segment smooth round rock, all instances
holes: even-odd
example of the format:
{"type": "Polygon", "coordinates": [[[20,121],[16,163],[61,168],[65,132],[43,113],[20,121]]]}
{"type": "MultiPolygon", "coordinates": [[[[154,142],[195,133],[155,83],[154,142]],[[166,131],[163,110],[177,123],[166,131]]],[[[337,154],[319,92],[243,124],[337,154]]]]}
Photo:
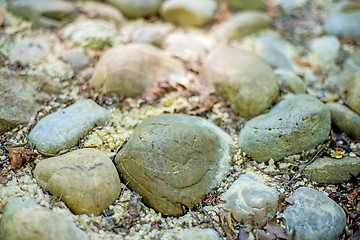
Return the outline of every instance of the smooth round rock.
{"type": "Polygon", "coordinates": [[[208,191],[219,184],[227,173],[230,165],[229,149],[233,145],[231,137],[217,126],[202,118],[181,114],[166,114],[146,119],[137,126],[126,144],[116,156],[115,163],[125,182],[128,182],[128,187],[141,195],[144,203],[165,215],[179,216],[185,213],[185,207],[190,208],[194,207],[208,191]]]}
{"type": "Polygon", "coordinates": [[[277,79],[278,79],[279,85],[283,88],[287,89],[296,94],[301,94],[306,92],[306,90],[304,82],[292,71],[279,68],[279,69],[274,70],[274,73],[277,79]]]}
{"type": "Polygon", "coordinates": [[[360,174],[360,157],[345,157],[340,159],[336,159],[327,157],[317,159],[312,163],[306,167],[302,173],[304,175],[311,175],[311,180],[318,183],[337,184],[341,184],[346,182],[360,174]]]}
{"type": "Polygon", "coordinates": [[[136,43],[113,48],[106,52],[97,63],[95,71],[90,81],[90,85],[102,89],[106,92],[116,93],[120,93],[130,97],[135,96],[143,92],[150,85],[158,81],[166,81],[175,82],[179,80],[186,74],[181,62],[169,56],[159,49],[148,44],[136,43]]]}
{"type": "Polygon", "coordinates": [[[89,238],[85,232],[77,228],[75,224],[61,217],[50,210],[36,204],[34,200],[29,197],[22,196],[20,197],[13,197],[9,198],[3,210],[3,214],[0,223],[0,239],[7,240],[43,240],[47,239],[70,240],[87,240],[89,238]]]}
{"type": "Polygon", "coordinates": [[[331,119],[332,123],[333,123],[343,131],[356,139],[360,139],[360,116],[347,107],[341,104],[337,103],[327,103],[326,106],[329,110],[331,115],[331,119]]]}
{"type": "Polygon", "coordinates": [[[226,2],[227,2],[231,9],[236,10],[234,11],[243,10],[264,10],[265,8],[264,0],[226,0],[222,0],[226,2]]]}
{"type": "Polygon", "coordinates": [[[89,16],[93,17],[98,16],[105,19],[106,20],[110,20],[118,23],[122,23],[126,21],[124,17],[120,11],[114,7],[100,2],[86,2],[80,5],[81,9],[81,10],[89,16]]]}
{"type": "Polygon", "coordinates": [[[72,69],[76,71],[77,70],[81,70],[85,68],[89,65],[90,61],[89,57],[83,52],[71,52],[62,56],[62,60],[68,63],[70,63],[72,69]]]}
{"type": "Polygon", "coordinates": [[[176,239],[181,240],[219,240],[221,239],[218,234],[215,230],[210,228],[204,229],[198,227],[194,227],[192,228],[183,230],[179,232],[180,233],[176,235],[176,239]]]}
{"type": "Polygon", "coordinates": [[[191,0],[166,0],[161,7],[161,15],[164,20],[171,23],[175,25],[200,27],[209,22],[212,16],[216,9],[217,5],[216,0],[197,0],[195,1],[191,0]]]}
{"type": "Polygon", "coordinates": [[[134,17],[143,17],[156,14],[158,11],[163,1],[164,0],[145,0],[147,1],[141,0],[108,0],[107,2],[109,3],[118,9],[127,17],[133,18],[134,17]]]}
{"type": "Polygon", "coordinates": [[[353,77],[353,78],[348,88],[348,94],[347,99],[349,107],[355,112],[360,115],[360,71],[358,71],[353,77]]]}
{"type": "Polygon", "coordinates": [[[239,134],[238,143],[242,150],[248,154],[254,160],[258,162],[263,162],[270,159],[279,160],[286,156],[298,153],[315,147],[327,139],[330,131],[331,125],[330,115],[329,111],[321,101],[313,97],[303,94],[299,94],[282,101],[276,105],[267,113],[256,117],[247,122],[239,134]]]}
{"type": "Polygon", "coordinates": [[[226,210],[230,211],[236,220],[243,223],[254,218],[255,217],[257,223],[261,228],[266,224],[267,220],[275,215],[278,203],[279,193],[274,189],[265,185],[250,175],[244,174],[237,179],[225,193],[221,196],[221,200],[226,201],[222,205],[226,210]]]}
{"type": "Polygon", "coordinates": [[[150,24],[136,24],[128,25],[126,29],[126,27],[122,28],[128,30],[130,37],[131,42],[138,43],[147,43],[157,45],[159,45],[164,42],[164,41],[166,37],[174,28],[174,26],[168,23],[152,23],[150,24]]]}
{"type": "Polygon", "coordinates": [[[295,190],[293,195],[291,197],[294,201],[294,205],[289,205],[284,211],[284,218],[285,216],[284,224],[286,229],[286,233],[289,234],[293,228],[295,231],[295,240],[338,240],[346,225],[346,214],[342,208],[325,194],[319,191],[306,187],[302,187],[295,190]]]}
{"type": "Polygon", "coordinates": [[[215,88],[216,92],[228,99],[232,105],[235,112],[242,116],[249,117],[254,116],[259,114],[269,107],[279,94],[279,88],[278,83],[274,75],[271,67],[260,58],[253,53],[233,48],[227,47],[218,49],[209,54],[204,63],[204,72],[207,82],[215,88]]]}
{"type": "Polygon", "coordinates": [[[81,149],[59,156],[46,159],[38,163],[34,171],[34,176],[40,186],[54,195],[62,199],[74,214],[99,214],[117,199],[120,194],[121,189],[119,176],[115,167],[110,158],[98,149],[88,149],[81,149]]]}
{"type": "Polygon", "coordinates": [[[257,32],[270,26],[271,20],[269,16],[265,12],[249,11],[241,11],[243,12],[236,13],[230,18],[215,26],[212,30],[212,34],[218,39],[224,41],[228,41],[243,37],[257,32]]]}
{"type": "Polygon", "coordinates": [[[24,65],[37,63],[44,57],[47,52],[49,48],[47,41],[43,38],[25,38],[15,42],[11,47],[9,53],[9,58],[11,63],[15,63],[18,62],[24,65]]]}
{"type": "Polygon", "coordinates": [[[322,36],[324,37],[316,38],[311,40],[309,46],[311,51],[318,55],[321,59],[327,63],[334,63],[338,55],[341,45],[339,41],[336,37],[332,36],[322,36]]]}

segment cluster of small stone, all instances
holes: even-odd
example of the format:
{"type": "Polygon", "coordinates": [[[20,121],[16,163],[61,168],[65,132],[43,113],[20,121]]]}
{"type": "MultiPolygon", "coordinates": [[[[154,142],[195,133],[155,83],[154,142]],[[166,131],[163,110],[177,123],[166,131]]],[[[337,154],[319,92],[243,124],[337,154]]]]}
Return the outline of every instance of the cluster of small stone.
{"type": "MultiPolygon", "coordinates": [[[[210,30],[211,42],[198,33],[171,33],[172,27],[165,24],[157,27],[142,25],[138,33],[132,30],[131,41],[138,42],[112,47],[102,55],[89,82],[94,87],[107,93],[120,93],[130,97],[137,96],[157,81],[181,82],[187,74],[182,62],[174,57],[187,61],[200,58],[203,64],[204,77],[209,87],[228,100],[235,113],[249,119],[239,133],[237,144],[255,162],[279,161],[285,157],[314,148],[325,141],[329,135],[332,122],[355,139],[360,139],[360,52],[356,50],[344,64],[343,71],[332,79],[339,92],[347,92],[347,106],[337,102],[324,103],[317,98],[306,93],[306,86],[293,69],[295,65],[289,53],[284,50],[283,40],[270,36],[265,36],[258,41],[261,46],[257,54],[227,45],[227,42],[259,31],[270,26],[271,19],[264,11],[263,1],[228,1],[228,5],[237,13],[210,30]],[[191,54],[179,54],[173,43],[179,41],[186,50],[188,40],[198,47],[194,50],[189,47],[191,54]],[[281,90],[287,88],[293,93],[275,104],[281,90]],[[166,41],[168,47],[163,50],[153,46],[166,41]],[[223,46],[211,51],[215,43],[223,46]]],[[[100,214],[116,201],[121,191],[120,173],[129,188],[141,195],[144,203],[165,215],[178,216],[197,205],[205,194],[220,184],[228,172],[231,164],[231,149],[235,147],[232,138],[220,128],[205,119],[184,114],[164,114],[146,119],[137,125],[127,142],[117,153],[114,162],[100,150],[88,148],[71,151],[59,156],[46,158],[37,164],[33,174],[39,186],[64,202],[74,214],[100,214]]],[[[168,0],[137,1],[125,0],[108,0],[109,4],[90,2],[79,5],[70,1],[54,0],[39,0],[33,1],[15,0],[8,4],[8,10],[42,27],[58,27],[76,13],[78,6],[85,12],[97,14],[118,23],[123,23],[126,18],[143,17],[159,13],[164,20],[174,25],[200,27],[210,22],[218,3],[213,0],[190,1],[168,0]]],[[[79,141],[97,126],[102,126],[112,121],[110,112],[91,100],[79,99],[73,104],[40,119],[28,136],[29,143],[39,152],[46,156],[55,155],[75,147],[79,141]]],[[[338,239],[346,224],[346,215],[343,209],[321,192],[307,187],[297,188],[291,196],[293,203],[284,210],[284,223],[287,234],[295,231],[295,239],[338,239]]],[[[59,235],[64,239],[89,239],[85,233],[50,210],[39,206],[33,200],[23,197],[15,197],[8,200],[0,222],[0,239],[51,239],[59,235]]],[[[243,174],[220,198],[225,202],[220,206],[231,212],[237,221],[242,222],[255,218],[259,227],[265,226],[267,220],[276,214],[279,192],[269,186],[258,176],[243,174]]],[[[34,87],[16,75],[0,73],[0,132],[6,132],[17,126],[31,121],[39,108],[34,87]]],[[[120,44],[121,38],[114,24],[98,20],[87,20],[66,25],[62,35],[62,39],[69,39],[83,48],[97,49],[120,44]]],[[[319,158],[305,168],[302,174],[311,175],[313,181],[334,184],[344,183],[360,173],[359,157],[346,157],[340,160],[329,158],[319,158]]],[[[355,39],[359,39],[360,6],[357,2],[340,2],[323,26],[325,33],[355,39]]],[[[10,61],[25,64],[34,64],[48,52],[48,44],[38,39],[24,39],[15,43],[9,54],[10,61]],[[21,57],[24,52],[26,57],[35,54],[33,58],[21,57]]],[[[194,228],[179,232],[177,239],[220,239],[214,230],[194,228]]],[[[336,57],[326,55],[320,46],[338,42],[337,38],[327,36],[311,41],[310,48],[326,62],[334,62],[336,57]]],[[[62,57],[64,61],[70,62],[75,71],[89,66],[88,56],[81,53],[72,53],[62,57]]],[[[284,11],[291,11],[292,6],[283,3],[284,11]]]]}

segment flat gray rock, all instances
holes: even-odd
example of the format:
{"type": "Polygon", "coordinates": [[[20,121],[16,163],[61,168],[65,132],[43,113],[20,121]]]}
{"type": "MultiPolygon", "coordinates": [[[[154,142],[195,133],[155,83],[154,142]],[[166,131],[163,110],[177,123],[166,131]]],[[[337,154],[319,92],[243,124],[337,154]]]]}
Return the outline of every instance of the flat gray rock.
{"type": "Polygon", "coordinates": [[[259,57],[253,53],[229,47],[224,47],[215,50],[209,54],[204,63],[204,74],[207,82],[214,87],[217,93],[227,98],[230,102],[235,112],[242,116],[249,117],[258,115],[270,106],[279,94],[279,86],[271,67],[259,57]]]}
{"type": "Polygon", "coordinates": [[[306,88],[304,82],[292,71],[284,69],[279,68],[273,71],[281,87],[287,89],[292,92],[296,94],[301,94],[306,92],[306,88]]]}
{"type": "Polygon", "coordinates": [[[291,197],[294,201],[294,205],[289,205],[284,211],[284,218],[285,216],[284,224],[286,229],[286,233],[289,234],[293,228],[295,231],[295,240],[338,240],[344,229],[346,224],[346,214],[342,208],[325,194],[319,191],[306,187],[301,187],[294,191],[294,193],[291,197]]]}
{"type": "Polygon", "coordinates": [[[353,111],[347,107],[339,103],[330,102],[326,104],[326,106],[329,110],[331,115],[331,119],[332,123],[333,123],[343,131],[356,139],[360,139],[360,116],[353,111]]]}
{"type": "Polygon", "coordinates": [[[11,47],[9,53],[9,58],[11,63],[15,63],[18,62],[24,65],[30,64],[34,64],[38,62],[44,57],[47,52],[49,48],[47,41],[43,38],[34,38],[26,37],[26,38],[16,41],[11,47]]]}
{"type": "Polygon", "coordinates": [[[315,161],[306,167],[303,172],[303,175],[311,175],[311,180],[320,183],[337,184],[341,184],[346,182],[360,174],[360,158],[356,157],[344,157],[340,159],[337,159],[326,157],[320,158],[315,161]]]}
{"type": "Polygon", "coordinates": [[[22,196],[20,197],[13,197],[9,198],[3,210],[3,214],[0,223],[0,239],[7,240],[35,240],[46,239],[69,240],[87,240],[89,238],[85,232],[76,227],[74,223],[67,220],[56,214],[50,210],[43,207],[35,203],[35,201],[29,197],[22,196]]]}
{"type": "Polygon", "coordinates": [[[79,100],[75,103],[67,108],[61,109],[41,119],[31,131],[29,135],[29,143],[36,147],[41,153],[50,155],[58,153],[60,150],[64,150],[77,144],[79,140],[95,127],[103,124],[111,119],[111,114],[105,109],[96,104],[93,100],[87,99],[89,100],[79,100]]]}
{"type": "Polygon", "coordinates": [[[180,231],[179,234],[177,234],[176,238],[179,240],[219,240],[221,239],[218,234],[214,229],[207,228],[203,229],[198,227],[194,227],[192,228],[180,231]]]}
{"type": "Polygon", "coordinates": [[[0,73],[0,133],[6,132],[19,125],[24,124],[30,121],[33,116],[34,118],[40,106],[36,103],[36,99],[35,97],[37,94],[35,90],[31,84],[24,80],[24,78],[17,75],[16,74],[0,73]]]}
{"type": "Polygon", "coordinates": [[[75,70],[81,70],[89,66],[90,60],[88,56],[87,56],[85,52],[79,51],[81,52],[70,52],[62,56],[62,60],[70,64],[72,69],[75,70]]]}
{"type": "Polygon", "coordinates": [[[96,149],[81,149],[59,156],[46,159],[38,163],[34,171],[34,176],[40,186],[65,202],[74,214],[99,214],[117,199],[121,190],[119,177],[116,168],[109,157],[104,153],[96,149]]]}
{"type": "Polygon", "coordinates": [[[309,46],[310,50],[316,54],[324,61],[327,63],[334,63],[338,55],[341,45],[338,39],[334,36],[322,36],[324,37],[316,38],[311,40],[309,46]]]}
{"type": "Polygon", "coordinates": [[[221,196],[221,200],[226,201],[222,205],[226,210],[230,211],[236,220],[243,223],[251,219],[255,218],[258,225],[262,227],[266,224],[267,220],[275,215],[278,202],[279,193],[274,189],[265,185],[250,175],[244,174],[237,179],[225,193],[221,196]]]}
{"type": "Polygon", "coordinates": [[[270,159],[279,160],[286,156],[298,153],[315,147],[319,144],[326,140],[329,134],[331,125],[330,115],[329,111],[321,101],[313,97],[303,94],[299,94],[282,101],[276,105],[267,113],[256,117],[247,122],[239,134],[238,143],[241,149],[249,155],[254,160],[258,162],[263,162],[270,159]]]}
{"type": "Polygon", "coordinates": [[[115,161],[117,167],[130,188],[140,194],[146,204],[163,214],[176,216],[184,214],[186,207],[191,208],[201,201],[202,197],[211,189],[219,184],[227,173],[230,166],[230,148],[233,144],[230,136],[215,125],[202,118],[181,114],[166,114],[146,119],[137,126],[126,144],[117,155],[115,161]]]}

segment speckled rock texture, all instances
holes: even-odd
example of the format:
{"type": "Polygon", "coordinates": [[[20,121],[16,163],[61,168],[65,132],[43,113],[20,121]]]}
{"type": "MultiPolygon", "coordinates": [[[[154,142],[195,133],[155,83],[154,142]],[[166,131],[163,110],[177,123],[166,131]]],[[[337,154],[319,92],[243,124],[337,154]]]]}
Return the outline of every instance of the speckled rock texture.
{"type": "Polygon", "coordinates": [[[155,14],[157,13],[163,1],[164,0],[145,0],[147,1],[141,0],[108,0],[109,3],[118,9],[127,17],[133,18],[136,17],[143,17],[155,14]]]}
{"type": "Polygon", "coordinates": [[[180,231],[180,232],[181,233],[177,234],[176,239],[181,240],[219,240],[221,239],[218,234],[214,229],[208,228],[204,228],[204,229],[197,227],[193,227],[195,228],[192,228],[180,231]]]}
{"type": "Polygon", "coordinates": [[[67,108],[61,109],[41,119],[30,132],[29,137],[29,143],[36,147],[40,152],[49,155],[58,153],[60,150],[64,150],[77,144],[80,138],[84,136],[96,126],[102,125],[111,119],[111,114],[105,109],[96,104],[93,100],[87,99],[89,100],[79,100],[75,103],[67,108]]]}
{"type": "Polygon", "coordinates": [[[329,110],[331,115],[331,121],[338,127],[346,133],[352,137],[356,139],[360,139],[360,116],[346,106],[339,103],[338,103],[331,102],[326,104],[326,106],[329,110]]]}
{"type": "Polygon", "coordinates": [[[97,88],[102,88],[105,92],[120,93],[130,96],[135,96],[143,92],[150,85],[158,81],[166,81],[175,82],[179,80],[186,74],[181,62],[169,56],[159,49],[148,44],[140,43],[136,43],[123,46],[119,46],[111,49],[103,55],[97,65],[94,73],[90,81],[91,85],[97,88]]]}
{"type": "Polygon", "coordinates": [[[348,95],[347,99],[349,107],[355,112],[360,115],[360,71],[358,71],[353,77],[348,88],[348,95]]]}
{"type": "Polygon", "coordinates": [[[161,7],[161,15],[164,20],[171,23],[175,25],[186,26],[200,27],[209,22],[212,16],[215,11],[218,3],[214,0],[195,0],[197,1],[189,0],[166,0],[161,7]]]}
{"type": "Polygon", "coordinates": [[[15,74],[0,73],[0,133],[6,132],[19,125],[24,124],[30,121],[33,116],[34,118],[39,107],[37,103],[35,97],[37,94],[35,90],[31,84],[27,82],[21,77],[15,74]]]}
{"type": "Polygon", "coordinates": [[[315,161],[306,167],[303,172],[304,175],[311,175],[311,180],[320,183],[337,184],[341,184],[346,182],[360,174],[360,157],[344,157],[340,159],[337,159],[326,157],[323,158],[320,158],[315,161]]]}
{"type": "Polygon", "coordinates": [[[233,48],[228,47],[224,48],[220,48],[209,54],[204,64],[204,72],[207,82],[215,88],[216,92],[225,97],[230,101],[235,112],[242,116],[248,117],[255,116],[259,114],[269,107],[279,94],[279,88],[278,83],[270,66],[253,53],[233,48]]]}
{"type": "Polygon", "coordinates": [[[306,88],[304,82],[292,71],[284,69],[279,68],[274,70],[274,73],[281,87],[286,89],[296,94],[301,94],[306,92],[306,88]]]}
{"type": "Polygon", "coordinates": [[[215,125],[202,118],[181,114],[166,114],[146,119],[137,126],[126,144],[117,155],[115,161],[117,167],[130,188],[140,194],[146,204],[165,215],[182,215],[185,211],[184,207],[193,208],[210,189],[218,185],[228,171],[230,161],[229,150],[232,145],[231,137],[215,125]]]}
{"type": "Polygon", "coordinates": [[[294,193],[291,197],[294,201],[294,205],[289,205],[284,211],[284,218],[285,216],[284,224],[286,228],[286,232],[288,235],[293,228],[296,233],[294,239],[297,240],[338,240],[345,227],[346,221],[346,215],[343,209],[331,199],[321,192],[307,187],[301,187],[294,191],[294,193]]]}
{"type": "Polygon", "coordinates": [[[321,101],[313,97],[303,94],[299,94],[282,101],[276,105],[267,113],[256,117],[247,122],[239,134],[238,143],[241,148],[245,152],[254,160],[258,162],[266,161],[270,159],[279,160],[286,156],[298,153],[315,147],[319,144],[326,140],[329,134],[331,125],[330,115],[329,111],[321,101]]]}
{"type": "Polygon", "coordinates": [[[7,240],[38,240],[45,239],[72,240],[85,240],[89,239],[86,233],[75,226],[75,224],[65,219],[48,209],[36,204],[34,200],[29,197],[10,197],[8,200],[3,210],[3,214],[0,220],[0,239],[7,240]]]}
{"type": "Polygon", "coordinates": [[[226,201],[223,205],[224,209],[230,211],[236,220],[243,223],[251,219],[255,218],[257,223],[259,227],[263,227],[266,223],[268,219],[273,217],[276,212],[278,202],[278,198],[279,194],[276,190],[272,188],[267,186],[250,175],[249,174],[245,174],[240,176],[222,196],[221,195],[221,200],[226,201]]]}
{"type": "Polygon", "coordinates": [[[109,157],[104,153],[96,149],[81,149],[56,157],[49,158],[38,163],[34,171],[34,176],[40,186],[65,202],[74,214],[99,214],[117,199],[121,190],[119,177],[116,168],[109,157]]]}

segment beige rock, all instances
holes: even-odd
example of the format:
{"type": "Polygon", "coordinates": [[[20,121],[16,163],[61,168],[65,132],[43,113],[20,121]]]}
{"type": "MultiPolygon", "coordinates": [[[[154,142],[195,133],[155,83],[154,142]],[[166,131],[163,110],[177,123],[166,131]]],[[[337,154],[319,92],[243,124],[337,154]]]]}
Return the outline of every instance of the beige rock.
{"type": "Polygon", "coordinates": [[[137,43],[135,44],[130,44],[113,48],[106,52],[101,58],[97,65],[94,73],[90,81],[91,85],[97,88],[102,88],[105,92],[121,93],[130,96],[135,96],[143,92],[150,85],[157,81],[167,81],[174,82],[178,81],[184,76],[185,72],[182,63],[167,55],[159,49],[147,44],[137,43]]]}
{"type": "Polygon", "coordinates": [[[354,76],[348,88],[348,95],[347,99],[349,107],[353,110],[358,114],[360,115],[360,72],[358,71],[354,76]]]}
{"type": "Polygon", "coordinates": [[[40,186],[65,202],[74,214],[99,214],[117,199],[121,191],[119,176],[115,167],[107,155],[96,149],[81,149],[56,157],[49,158],[39,162],[34,171],[34,176],[40,186]]]}
{"type": "Polygon", "coordinates": [[[231,103],[235,111],[242,116],[249,117],[254,116],[259,114],[269,107],[279,94],[279,86],[271,67],[260,58],[253,53],[232,48],[227,47],[218,49],[210,53],[204,64],[204,70],[206,79],[208,83],[215,87],[215,91],[227,98],[231,103]]]}
{"type": "Polygon", "coordinates": [[[119,10],[114,7],[110,6],[110,5],[99,2],[87,2],[81,4],[81,10],[87,14],[88,15],[93,17],[95,16],[99,16],[107,20],[111,20],[119,23],[123,23],[125,20],[124,16],[122,14],[119,10]]]}
{"type": "Polygon", "coordinates": [[[157,13],[163,0],[145,0],[147,1],[141,0],[107,0],[110,4],[117,8],[127,17],[143,17],[155,14],[157,13]]]}

